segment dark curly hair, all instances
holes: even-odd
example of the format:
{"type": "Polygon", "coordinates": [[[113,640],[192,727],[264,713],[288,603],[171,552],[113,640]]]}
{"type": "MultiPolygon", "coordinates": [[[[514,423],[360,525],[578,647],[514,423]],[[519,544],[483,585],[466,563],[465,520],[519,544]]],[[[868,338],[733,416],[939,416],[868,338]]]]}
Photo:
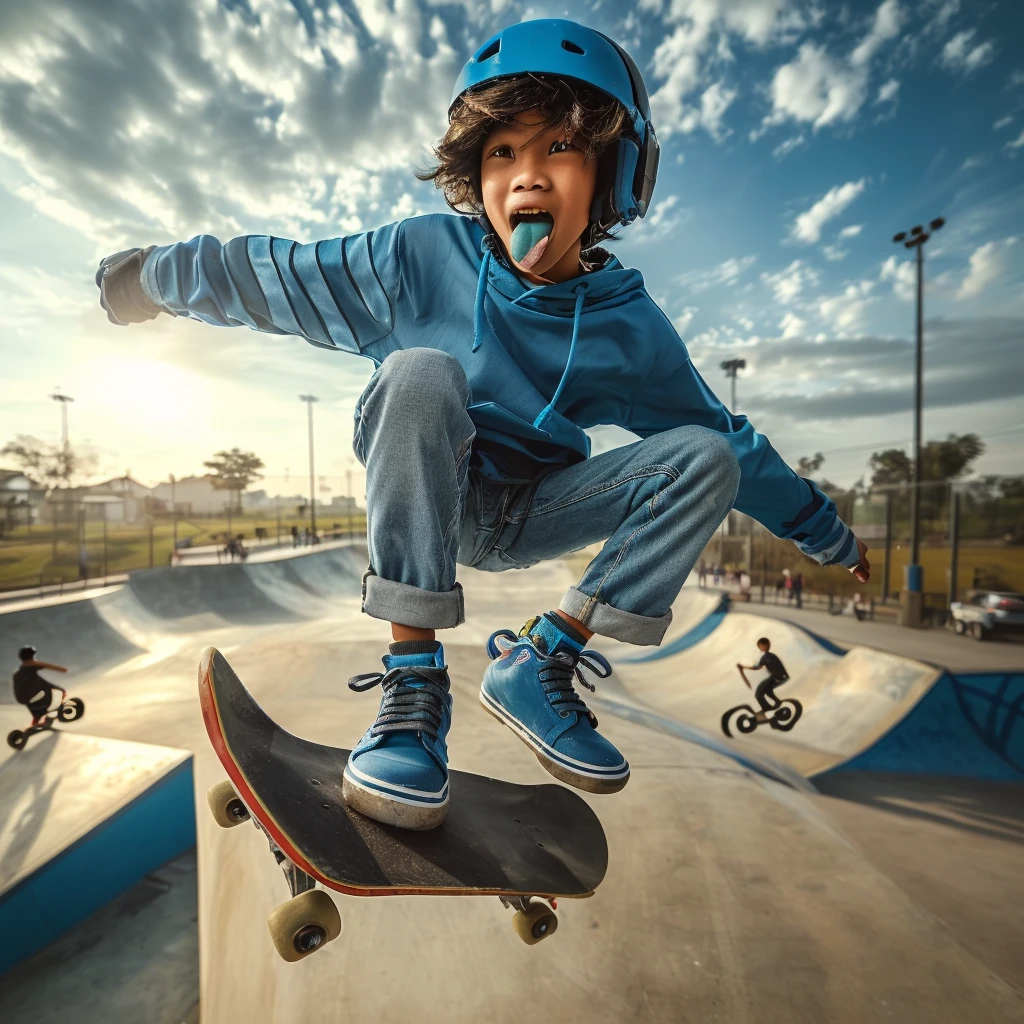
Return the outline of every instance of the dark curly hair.
{"type": "MultiPolygon", "coordinates": [[[[500,125],[510,124],[522,112],[538,109],[543,119],[534,138],[552,129],[558,129],[590,158],[598,158],[597,195],[609,191],[613,183],[615,151],[612,144],[633,131],[626,109],[619,101],[584,83],[551,75],[525,74],[499,79],[464,93],[457,101],[451,113],[449,128],[434,150],[438,163],[432,169],[416,172],[419,180],[432,180],[443,193],[447,204],[457,212],[479,215],[484,213],[480,179],[480,161],[484,141],[500,125]]],[[[583,235],[584,250],[614,236],[599,225],[592,223],[583,235]]]]}

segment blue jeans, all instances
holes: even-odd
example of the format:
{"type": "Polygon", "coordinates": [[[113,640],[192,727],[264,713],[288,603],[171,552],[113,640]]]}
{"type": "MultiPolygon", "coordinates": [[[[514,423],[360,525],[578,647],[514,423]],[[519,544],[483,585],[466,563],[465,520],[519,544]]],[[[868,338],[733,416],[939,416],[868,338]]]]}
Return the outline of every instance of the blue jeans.
{"type": "Polygon", "coordinates": [[[739,482],[739,462],[721,434],[699,426],[677,427],[568,467],[547,472],[525,484],[489,480],[468,468],[476,430],[467,409],[471,401],[469,382],[459,361],[441,350],[412,348],[390,354],[372,376],[357,406],[353,449],[367,471],[367,529],[370,566],[362,581],[362,610],[373,617],[424,629],[452,628],[464,621],[463,594],[456,580],[457,563],[490,572],[522,568],[604,541],[604,546],[558,607],[596,633],[638,645],[659,645],[671,621],[671,606],[695,563],[733,503],[739,482]]]}

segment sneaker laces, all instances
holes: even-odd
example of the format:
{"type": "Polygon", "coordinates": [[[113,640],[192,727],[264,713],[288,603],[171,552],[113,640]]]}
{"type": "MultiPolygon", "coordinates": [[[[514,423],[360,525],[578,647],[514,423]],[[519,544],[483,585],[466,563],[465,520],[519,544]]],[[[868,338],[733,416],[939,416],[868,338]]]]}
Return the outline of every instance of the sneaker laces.
{"type": "Polygon", "coordinates": [[[584,667],[599,678],[608,678],[613,671],[607,659],[597,651],[585,649],[575,656],[564,651],[550,655],[543,651],[536,638],[529,634],[517,635],[510,630],[504,629],[493,634],[488,643],[488,650],[492,658],[498,656],[500,649],[494,642],[499,635],[513,642],[528,638],[540,657],[541,665],[538,676],[552,708],[564,716],[573,710],[586,717],[596,729],[598,722],[597,718],[574,688],[574,677],[584,688],[596,693],[596,688],[581,672],[584,667]]]}
{"type": "Polygon", "coordinates": [[[420,731],[437,740],[450,687],[446,666],[439,667],[404,665],[392,668],[385,672],[364,673],[351,678],[347,687],[356,692],[364,692],[378,685],[382,687],[384,694],[377,717],[370,731],[372,736],[401,731],[420,731]],[[416,677],[417,685],[413,685],[407,680],[416,677]]]}

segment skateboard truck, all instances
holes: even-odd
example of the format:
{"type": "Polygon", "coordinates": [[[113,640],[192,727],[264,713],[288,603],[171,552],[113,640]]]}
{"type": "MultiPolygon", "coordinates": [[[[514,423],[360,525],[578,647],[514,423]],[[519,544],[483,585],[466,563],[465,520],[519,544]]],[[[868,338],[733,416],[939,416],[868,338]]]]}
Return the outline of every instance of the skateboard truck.
{"type": "Polygon", "coordinates": [[[279,955],[286,961],[295,962],[314,952],[341,934],[342,922],[335,903],[325,891],[316,889],[316,880],[292,862],[274,841],[260,822],[251,815],[229,781],[225,780],[208,790],[207,800],[216,822],[223,827],[230,828],[249,820],[266,836],[272,854],[283,871],[292,899],[273,910],[268,917],[268,927],[279,955]]]}

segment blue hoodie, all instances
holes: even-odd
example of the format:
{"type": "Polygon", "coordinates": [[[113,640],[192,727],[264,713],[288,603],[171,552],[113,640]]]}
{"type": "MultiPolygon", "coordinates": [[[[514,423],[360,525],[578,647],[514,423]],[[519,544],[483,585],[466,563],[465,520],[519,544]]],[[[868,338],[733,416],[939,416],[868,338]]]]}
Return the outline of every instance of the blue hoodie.
{"type": "Polygon", "coordinates": [[[153,250],[143,267],[143,290],[166,311],[223,326],[244,325],[263,332],[297,335],[318,346],[368,356],[377,366],[394,350],[423,346],[451,353],[465,369],[473,395],[468,411],[477,429],[478,464],[487,475],[508,478],[507,463],[498,453],[518,454],[530,464],[568,465],[589,457],[591,444],[583,428],[613,423],[643,438],[682,425],[701,425],[723,433],[738,457],[742,476],[735,506],[822,564],[857,565],[858,555],[853,534],[837,515],[834,503],[811,482],[797,476],[744,417],[731,415],[700,377],[674,327],[645,290],[642,275],[611,257],[598,269],[561,283],[536,287],[524,283],[493,250],[494,240],[477,221],[461,216],[438,214],[407,219],[364,233],[306,244],[265,236],[242,236],[223,244],[208,234],[153,250]]]}

